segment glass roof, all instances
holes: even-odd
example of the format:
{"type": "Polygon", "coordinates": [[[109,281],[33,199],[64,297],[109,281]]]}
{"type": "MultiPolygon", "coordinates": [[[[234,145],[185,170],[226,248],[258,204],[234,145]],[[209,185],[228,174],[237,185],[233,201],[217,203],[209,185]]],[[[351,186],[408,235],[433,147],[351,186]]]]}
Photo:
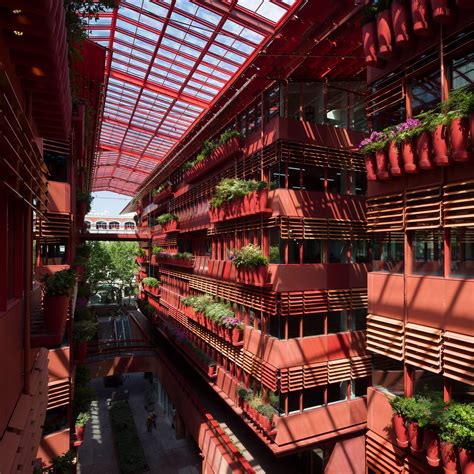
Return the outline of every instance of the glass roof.
{"type": "Polygon", "coordinates": [[[286,17],[291,9],[299,0],[123,0],[114,12],[102,13],[97,21],[91,20],[88,33],[91,39],[108,49],[106,61],[105,94],[93,186],[93,191],[107,190],[133,195],[143,180],[164,160],[171,149],[207,110],[234,77],[239,74],[262,44],[286,17]]]}

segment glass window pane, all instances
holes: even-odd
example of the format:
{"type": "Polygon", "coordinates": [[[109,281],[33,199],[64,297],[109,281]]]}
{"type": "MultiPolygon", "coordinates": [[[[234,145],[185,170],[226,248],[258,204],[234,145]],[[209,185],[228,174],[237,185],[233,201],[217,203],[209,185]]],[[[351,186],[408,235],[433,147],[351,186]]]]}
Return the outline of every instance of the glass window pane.
{"type": "Polygon", "coordinates": [[[460,58],[453,60],[452,67],[452,88],[456,89],[467,86],[471,86],[474,82],[474,51],[460,58]]]}
{"type": "Polygon", "coordinates": [[[304,120],[321,124],[324,123],[324,82],[316,82],[314,83],[302,83],[303,112],[304,120]]]}
{"type": "Polygon", "coordinates": [[[315,387],[310,389],[304,390],[303,395],[303,409],[308,409],[324,405],[324,386],[319,387],[315,387]]]}
{"type": "Polygon", "coordinates": [[[328,240],[328,263],[347,263],[347,248],[348,242],[346,241],[332,240],[328,240]]]}
{"type": "Polygon", "coordinates": [[[351,331],[355,331],[366,330],[367,322],[367,309],[365,308],[360,308],[362,309],[357,309],[351,310],[351,331]]]}
{"type": "Polygon", "coordinates": [[[270,316],[269,321],[269,333],[270,335],[279,339],[283,339],[284,337],[284,325],[285,319],[280,317],[281,316],[270,316]]]}
{"type": "Polygon", "coordinates": [[[466,227],[456,229],[451,229],[451,234],[450,238],[451,246],[451,275],[455,277],[472,278],[474,277],[474,228],[466,227]]]}
{"type": "Polygon", "coordinates": [[[404,249],[403,234],[389,234],[383,238],[385,240],[372,240],[372,270],[393,273],[404,273],[404,249]]]}
{"type": "Polygon", "coordinates": [[[300,95],[301,83],[289,83],[288,88],[288,119],[300,120],[301,115],[300,112],[300,95]]]}
{"type": "Polygon", "coordinates": [[[431,110],[434,106],[438,105],[441,100],[441,95],[440,74],[438,69],[429,74],[419,77],[413,78],[411,86],[412,108],[412,114],[415,116],[424,111],[431,110]]]}
{"type": "Polygon", "coordinates": [[[362,397],[367,395],[367,389],[369,385],[370,387],[370,378],[356,378],[358,379],[353,379],[351,382],[351,398],[353,398],[362,397]]]}
{"type": "Polygon", "coordinates": [[[303,189],[310,191],[324,192],[325,170],[319,167],[304,167],[303,170],[303,189]]]}
{"type": "Polygon", "coordinates": [[[339,170],[328,168],[326,174],[327,172],[327,191],[331,193],[343,194],[347,194],[347,170],[339,170]]]}
{"type": "Polygon", "coordinates": [[[351,263],[369,263],[370,260],[369,255],[369,246],[367,241],[359,240],[355,240],[351,242],[351,263]]]}
{"type": "Polygon", "coordinates": [[[273,117],[279,115],[280,111],[280,88],[278,85],[266,93],[264,105],[265,109],[265,117],[267,121],[273,117]]]}
{"type": "Polygon", "coordinates": [[[348,93],[340,88],[328,87],[327,92],[327,99],[326,122],[330,125],[337,127],[348,128],[348,93]]]}
{"type": "Polygon", "coordinates": [[[289,414],[294,413],[296,413],[300,411],[300,392],[298,391],[296,392],[289,392],[287,396],[288,396],[288,412],[289,414]]]}
{"type": "Polygon", "coordinates": [[[291,189],[301,189],[301,168],[297,167],[288,167],[288,188],[291,189]]]}
{"type": "Polygon", "coordinates": [[[417,231],[412,233],[412,270],[414,274],[427,275],[443,275],[443,264],[444,242],[442,233],[434,232],[417,231]]]}
{"type": "Polygon", "coordinates": [[[303,337],[316,336],[320,335],[324,335],[324,329],[325,313],[317,313],[313,314],[304,315],[303,320],[303,337]]]}
{"type": "Polygon", "coordinates": [[[303,263],[305,264],[318,263],[322,263],[322,240],[313,240],[305,239],[303,242],[303,263]]]}
{"type": "Polygon", "coordinates": [[[330,403],[346,400],[347,398],[347,391],[348,381],[343,381],[335,383],[331,384],[328,384],[327,389],[327,393],[328,397],[327,402],[330,403]]]}
{"type": "Polygon", "coordinates": [[[299,338],[300,336],[300,321],[301,317],[297,316],[290,316],[292,317],[288,317],[288,339],[299,338]]]}
{"type": "Polygon", "coordinates": [[[328,334],[343,332],[347,331],[347,310],[342,310],[340,311],[332,311],[327,313],[327,330],[328,334]]]}
{"type": "Polygon", "coordinates": [[[300,262],[300,248],[301,242],[297,240],[291,239],[287,239],[288,245],[288,264],[299,264],[300,262]]]}

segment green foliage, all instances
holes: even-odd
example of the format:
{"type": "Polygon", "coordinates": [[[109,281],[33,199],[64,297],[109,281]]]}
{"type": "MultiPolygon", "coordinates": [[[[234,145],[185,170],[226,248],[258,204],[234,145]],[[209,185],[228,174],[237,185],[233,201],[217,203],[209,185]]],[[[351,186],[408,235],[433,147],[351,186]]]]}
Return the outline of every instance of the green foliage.
{"type": "Polygon", "coordinates": [[[84,265],[88,260],[90,256],[91,250],[90,252],[90,248],[91,247],[86,244],[81,244],[76,246],[76,253],[74,263],[77,265],[84,265]]]}
{"type": "Polygon", "coordinates": [[[376,16],[378,12],[378,11],[377,7],[371,4],[366,4],[368,5],[365,5],[363,10],[364,16],[362,22],[363,25],[367,23],[369,23],[375,21],[376,16]]]}
{"type": "Polygon", "coordinates": [[[268,265],[268,259],[263,255],[261,250],[259,246],[253,244],[249,244],[242,248],[235,251],[234,263],[237,268],[243,267],[244,268],[250,268],[259,266],[264,265],[268,265]]]}
{"type": "Polygon", "coordinates": [[[163,253],[163,248],[159,246],[153,246],[152,249],[152,254],[155,255],[159,255],[162,251],[163,253]]]}
{"type": "Polygon", "coordinates": [[[474,92],[465,87],[451,91],[450,91],[449,95],[449,99],[447,103],[447,107],[449,111],[453,114],[453,118],[466,117],[474,113],[474,92]]]}
{"type": "Polygon", "coordinates": [[[67,39],[69,47],[69,52],[70,56],[76,56],[73,50],[74,46],[80,46],[83,41],[87,39],[86,27],[89,20],[93,20],[97,21],[99,17],[99,13],[115,7],[117,1],[113,0],[64,0],[65,14],[65,20],[67,35],[67,39]]]}
{"type": "Polygon", "coordinates": [[[89,411],[91,402],[96,400],[97,396],[96,392],[91,386],[86,384],[82,385],[78,385],[76,381],[74,392],[74,413],[77,414],[83,412],[89,411]]]}
{"type": "Polygon", "coordinates": [[[94,315],[91,309],[85,306],[86,307],[76,307],[75,310],[74,316],[75,322],[84,321],[93,321],[94,319],[94,315]]]}
{"type": "Polygon", "coordinates": [[[144,248],[138,247],[135,250],[134,255],[137,257],[144,257],[146,256],[146,252],[144,248]]]}
{"type": "Polygon", "coordinates": [[[74,285],[76,281],[76,273],[70,269],[59,271],[51,275],[46,275],[42,280],[45,286],[45,291],[47,296],[69,296],[74,285]]]}
{"type": "Polygon", "coordinates": [[[259,413],[266,417],[267,419],[271,421],[275,413],[275,411],[271,405],[267,404],[261,404],[257,409],[259,413]]]}
{"type": "Polygon", "coordinates": [[[179,259],[190,260],[193,258],[193,254],[189,252],[179,252],[173,255],[179,259]]]}
{"type": "Polygon", "coordinates": [[[447,406],[447,408],[441,412],[438,418],[442,440],[451,443],[456,446],[461,448],[470,449],[474,448],[474,403],[468,403],[465,404],[453,402],[447,406]]]}
{"type": "Polygon", "coordinates": [[[270,258],[270,263],[276,263],[276,264],[280,263],[280,255],[279,246],[270,246],[269,252],[270,258]]]}
{"type": "Polygon", "coordinates": [[[80,321],[75,321],[73,325],[73,339],[76,341],[90,341],[97,335],[98,327],[97,322],[89,320],[84,320],[80,321]]]}
{"type": "Polygon", "coordinates": [[[76,419],[75,426],[85,426],[87,422],[89,422],[91,418],[89,412],[80,412],[76,419]]]}
{"type": "Polygon", "coordinates": [[[248,391],[244,384],[239,384],[237,388],[237,396],[238,394],[239,398],[246,399],[246,397],[248,393],[248,391]]]}
{"type": "Polygon", "coordinates": [[[226,143],[232,139],[233,138],[240,138],[240,132],[234,129],[230,129],[221,134],[218,141],[220,145],[222,145],[226,143]]]}
{"type": "Polygon", "coordinates": [[[110,254],[108,253],[106,244],[102,242],[90,242],[88,244],[91,250],[89,259],[86,265],[86,271],[87,281],[90,287],[91,293],[96,294],[101,284],[106,283],[112,283],[109,277],[109,272],[112,265],[110,254]]]}
{"type": "Polygon", "coordinates": [[[168,223],[172,221],[178,220],[177,216],[173,215],[175,214],[168,213],[167,213],[160,215],[157,219],[157,223],[161,225],[167,224],[168,223]]]}
{"type": "Polygon", "coordinates": [[[220,207],[227,202],[229,202],[247,195],[252,192],[261,190],[266,187],[266,182],[262,181],[236,179],[232,178],[227,178],[220,181],[216,187],[215,192],[210,201],[210,205],[216,208],[220,207]]]}
{"type": "Polygon", "coordinates": [[[144,285],[146,285],[150,287],[155,288],[159,286],[160,282],[159,280],[153,277],[145,277],[142,281],[144,285]]]}
{"type": "Polygon", "coordinates": [[[147,470],[146,460],[140,440],[138,436],[136,426],[134,420],[133,415],[127,402],[123,401],[117,401],[109,409],[109,414],[112,434],[114,442],[120,474],[136,474],[141,473],[147,470]]]}
{"type": "Polygon", "coordinates": [[[76,453],[72,450],[71,450],[61,456],[58,456],[52,459],[51,466],[45,469],[44,472],[51,474],[71,474],[73,471],[76,458],[76,453]]]}
{"type": "Polygon", "coordinates": [[[168,182],[160,184],[157,188],[156,188],[151,191],[151,194],[152,198],[154,197],[166,189],[171,187],[171,184],[168,182]]]}
{"type": "Polygon", "coordinates": [[[80,203],[81,202],[87,203],[86,204],[86,215],[90,212],[93,200],[94,199],[90,193],[88,192],[83,191],[79,189],[76,189],[76,202],[80,203]]]}

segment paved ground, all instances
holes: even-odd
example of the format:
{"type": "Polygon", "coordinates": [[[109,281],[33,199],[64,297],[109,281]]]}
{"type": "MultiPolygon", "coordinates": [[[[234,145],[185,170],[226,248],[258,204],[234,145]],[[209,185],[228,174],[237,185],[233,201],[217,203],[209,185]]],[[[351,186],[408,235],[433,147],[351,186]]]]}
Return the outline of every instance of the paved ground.
{"type": "MultiPolygon", "coordinates": [[[[144,408],[144,394],[150,386],[140,373],[125,376],[123,388],[129,389],[129,402],[148,464],[152,473],[169,474],[197,474],[201,472],[201,460],[198,449],[194,442],[188,439],[176,440],[174,431],[156,404],[157,422],[157,429],[148,434],[146,427],[146,419],[147,413],[144,408]]],[[[107,409],[107,404],[114,389],[104,388],[102,379],[94,379],[93,384],[97,391],[99,396],[98,402],[94,402],[92,409],[92,421],[87,425],[85,440],[79,450],[79,467],[78,472],[82,474],[115,474],[119,472],[116,462],[107,409]]]]}

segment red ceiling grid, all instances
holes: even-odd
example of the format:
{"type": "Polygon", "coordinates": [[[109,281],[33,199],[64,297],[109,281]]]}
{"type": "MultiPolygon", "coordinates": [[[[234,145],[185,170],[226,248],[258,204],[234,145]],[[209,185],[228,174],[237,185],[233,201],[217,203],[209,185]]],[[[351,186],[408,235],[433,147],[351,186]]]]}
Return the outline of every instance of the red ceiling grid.
{"type": "Polygon", "coordinates": [[[90,21],[88,34],[92,40],[107,48],[105,80],[106,88],[93,186],[94,191],[108,190],[133,195],[141,183],[166,156],[173,147],[208,109],[233,78],[247,66],[262,44],[286,18],[289,11],[299,0],[122,0],[116,10],[100,14],[98,21],[90,21]]]}

